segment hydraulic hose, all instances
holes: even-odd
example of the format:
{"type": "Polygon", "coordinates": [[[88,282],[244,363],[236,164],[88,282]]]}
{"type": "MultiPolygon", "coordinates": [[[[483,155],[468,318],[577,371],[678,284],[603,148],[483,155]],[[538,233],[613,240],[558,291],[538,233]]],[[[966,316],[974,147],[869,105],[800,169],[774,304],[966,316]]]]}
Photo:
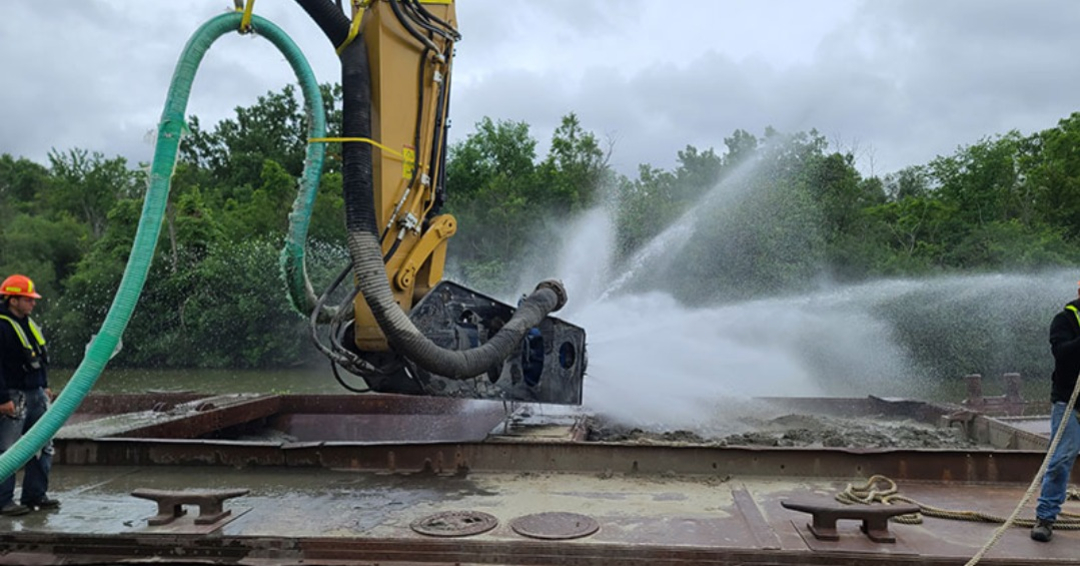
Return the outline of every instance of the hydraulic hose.
{"type": "Polygon", "coordinates": [[[341,8],[328,0],[296,0],[298,5],[305,11],[320,28],[336,49],[348,38],[350,21],[342,12],[341,8]]]}
{"type": "MultiPolygon", "coordinates": [[[[243,15],[237,11],[215,17],[203,24],[187,42],[174,72],[166,102],[159,125],[147,192],[130,256],[117,292],[100,330],[74,374],[53,405],[38,422],[11,447],[0,456],[0,478],[11,476],[45,446],[78,407],[98,379],[126,328],[143,289],[159,237],[182,134],[185,126],[185,112],[191,87],[199,64],[212,43],[222,35],[239,30],[243,15]]],[[[252,15],[252,28],[279,48],[303,82],[315,84],[314,93],[319,93],[309,66],[301,51],[281,29],[264,18],[252,15]]],[[[306,166],[322,166],[320,150],[308,152],[306,166]]],[[[323,111],[321,98],[308,101],[308,110],[316,116],[323,111]]],[[[307,181],[317,180],[317,174],[312,178],[305,174],[307,181]]]]}

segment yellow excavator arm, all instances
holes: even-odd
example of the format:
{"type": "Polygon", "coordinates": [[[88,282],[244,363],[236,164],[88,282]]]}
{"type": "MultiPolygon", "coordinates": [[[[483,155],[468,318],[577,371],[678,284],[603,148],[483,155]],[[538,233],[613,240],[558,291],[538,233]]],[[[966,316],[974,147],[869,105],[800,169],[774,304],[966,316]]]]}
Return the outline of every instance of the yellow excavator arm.
{"type": "MultiPolygon", "coordinates": [[[[458,38],[454,6],[451,0],[420,0],[419,5],[442,33],[424,33],[407,19],[398,17],[394,12],[410,9],[409,3],[371,2],[366,8],[354,7],[353,18],[361,17],[360,33],[369,56],[372,115],[371,136],[381,143],[373,148],[374,205],[388,277],[396,301],[406,312],[442,279],[448,240],[457,230],[453,216],[436,214],[445,197],[444,174],[449,87],[454,41],[458,38]]],[[[362,296],[355,300],[355,336],[357,348],[367,351],[388,350],[389,344],[362,296]]]]}
{"type": "MultiPolygon", "coordinates": [[[[547,315],[565,305],[566,293],[559,281],[543,281],[514,307],[443,279],[449,238],[457,231],[454,217],[439,213],[446,199],[445,173],[450,85],[455,42],[460,39],[453,0],[371,0],[353,3],[350,18],[329,0],[296,0],[328,36],[341,58],[343,103],[342,146],[343,193],[354,289],[347,303],[334,310],[329,326],[330,348],[324,348],[334,363],[364,378],[370,388],[380,392],[573,404],[580,404],[586,362],[584,329],[547,315]]],[[[321,299],[311,314],[312,324],[324,314],[321,299]]]]}

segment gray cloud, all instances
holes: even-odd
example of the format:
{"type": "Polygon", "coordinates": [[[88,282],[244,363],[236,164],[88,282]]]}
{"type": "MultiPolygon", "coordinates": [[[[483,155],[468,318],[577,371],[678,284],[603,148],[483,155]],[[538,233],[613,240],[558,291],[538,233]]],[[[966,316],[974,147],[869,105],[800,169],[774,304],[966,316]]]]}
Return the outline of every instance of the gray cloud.
{"type": "MultiPolygon", "coordinates": [[[[193,3],[165,2],[148,5],[129,2],[0,2],[0,57],[5,86],[0,91],[0,123],[4,123],[4,134],[0,136],[0,151],[44,162],[51,148],[63,151],[73,147],[128,157],[132,162],[148,161],[153,150],[149,136],[160,118],[173,70],[185,42],[203,22],[227,9],[225,2],[211,10],[193,8],[193,3]]],[[[233,108],[253,103],[256,97],[295,81],[287,64],[270,43],[254,38],[236,35],[223,37],[207,54],[195,80],[188,109],[210,123],[232,115],[233,108]]],[[[336,62],[332,49],[304,13],[294,6],[265,3],[276,17],[267,16],[290,31],[300,30],[293,38],[304,47],[312,64],[321,63],[320,81],[337,82],[336,62]]]]}
{"type": "MultiPolygon", "coordinates": [[[[576,111],[585,127],[615,142],[613,165],[632,175],[640,162],[669,168],[685,144],[723,149],[723,138],[738,128],[760,135],[768,125],[784,131],[817,129],[840,149],[856,151],[861,169],[881,174],[953,152],[957,146],[1014,129],[1029,133],[1050,127],[1075,110],[1080,50],[1080,4],[1066,0],[976,0],[877,2],[850,0],[811,3],[783,0],[721,3],[699,0],[672,5],[631,0],[614,4],[602,0],[554,0],[550,2],[461,2],[458,8],[463,40],[455,64],[451,139],[463,139],[481,117],[528,121],[542,151],[562,115],[576,111]]],[[[50,148],[79,147],[146,161],[152,149],[145,138],[158,120],[174,64],[184,42],[204,20],[230,7],[193,0],[147,4],[120,0],[74,3],[54,1],[0,3],[0,53],[5,84],[0,91],[0,151],[42,160],[50,148]]],[[[234,35],[213,48],[199,72],[188,110],[210,124],[293,80],[286,64],[269,43],[234,35]]],[[[336,58],[326,39],[299,8],[290,2],[260,2],[255,10],[284,28],[306,52],[321,82],[339,81],[336,58]]]]}
{"type": "MultiPolygon", "coordinates": [[[[595,59],[584,73],[548,73],[549,82],[530,97],[524,88],[499,86],[506,81],[526,82],[511,73],[492,72],[457,96],[457,116],[472,119],[482,113],[541,125],[554,123],[553,102],[578,112],[587,127],[601,133],[618,132],[614,159],[621,170],[632,172],[639,162],[672,167],[676,152],[686,144],[723,149],[722,140],[738,127],[759,135],[768,125],[786,132],[816,128],[844,150],[854,150],[864,171],[883,173],[953,152],[959,146],[1014,129],[1029,133],[1050,127],[1077,108],[1073,94],[1080,61],[1070,55],[1080,47],[1080,37],[1073,32],[1080,20],[1080,4],[1059,1],[1025,2],[948,1],[864,2],[845,17],[837,18],[816,44],[796,43],[787,47],[805,54],[788,62],[769,60],[753,53],[740,59],[708,48],[674,62],[658,60],[633,69],[614,69],[595,59]],[[522,97],[536,102],[523,106],[522,97]]],[[[664,45],[643,36],[640,41],[660,50],[664,45]]]]}

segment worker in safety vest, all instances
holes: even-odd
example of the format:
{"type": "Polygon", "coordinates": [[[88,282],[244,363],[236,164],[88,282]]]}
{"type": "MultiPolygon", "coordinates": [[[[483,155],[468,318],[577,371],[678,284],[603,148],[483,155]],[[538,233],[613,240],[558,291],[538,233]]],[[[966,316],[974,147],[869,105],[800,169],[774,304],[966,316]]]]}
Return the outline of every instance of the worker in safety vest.
{"type": "Polygon", "coordinates": [[[1062,421],[1066,421],[1064,433],[1049,463],[1043,480],[1041,493],[1036,510],[1037,523],[1031,531],[1031,538],[1041,542],[1048,542],[1052,536],[1053,525],[1066,498],[1066,491],[1072,468],[1080,450],[1080,425],[1074,409],[1073,418],[1064,419],[1067,405],[1073,394],[1080,372],[1080,282],[1078,282],[1078,299],[1068,303],[1052,320],[1049,336],[1055,366],[1052,376],[1051,400],[1053,404],[1051,419],[1051,432],[1055,435],[1062,421]]]}
{"type": "MultiPolygon", "coordinates": [[[[44,337],[30,315],[41,295],[37,293],[31,280],[24,275],[12,275],[0,283],[0,380],[0,453],[5,452],[45,414],[53,397],[47,379],[48,356],[44,337]]],[[[16,479],[14,474],[0,482],[0,515],[22,515],[36,509],[54,509],[59,507],[59,502],[46,496],[53,453],[51,440],[25,464],[20,503],[15,503],[14,494],[16,479]]]]}

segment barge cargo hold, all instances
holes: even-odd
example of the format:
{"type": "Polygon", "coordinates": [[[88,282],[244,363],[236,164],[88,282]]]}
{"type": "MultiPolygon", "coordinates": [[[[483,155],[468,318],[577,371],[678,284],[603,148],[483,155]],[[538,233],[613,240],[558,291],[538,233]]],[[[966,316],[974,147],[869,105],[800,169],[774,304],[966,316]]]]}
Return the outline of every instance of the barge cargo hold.
{"type": "MultiPolygon", "coordinates": [[[[997,524],[921,516],[921,524],[884,520],[903,506],[839,504],[833,496],[878,474],[889,479],[906,499],[935,507],[1008,516],[1039,468],[1049,432],[1041,416],[998,418],[958,407],[895,399],[775,399],[762,401],[802,414],[901,419],[960,429],[981,444],[969,449],[774,447],[668,442],[590,442],[586,416],[508,413],[501,403],[387,396],[159,394],[91,396],[58,436],[51,493],[62,501],[62,509],[1,518],[0,564],[324,564],[687,565],[964,564],[992,536],[997,524]]],[[[1026,528],[1011,528],[981,564],[1075,564],[1080,532],[1059,529],[1050,545],[1031,541],[1026,528]]]]}

